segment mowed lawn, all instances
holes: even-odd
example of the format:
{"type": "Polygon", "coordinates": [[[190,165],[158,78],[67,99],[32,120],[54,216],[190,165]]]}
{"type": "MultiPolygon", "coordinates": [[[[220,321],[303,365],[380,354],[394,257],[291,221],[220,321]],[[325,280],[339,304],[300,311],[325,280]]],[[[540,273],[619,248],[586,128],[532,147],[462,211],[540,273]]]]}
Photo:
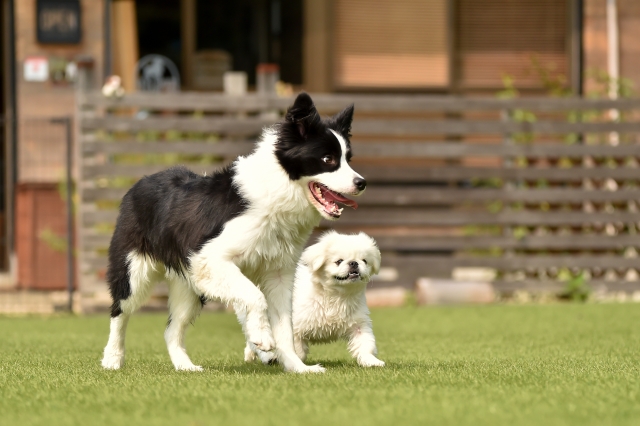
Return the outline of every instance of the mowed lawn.
{"type": "Polygon", "coordinates": [[[189,332],[187,346],[194,362],[205,366],[205,373],[174,372],[164,346],[163,333],[166,314],[140,314],[132,318],[127,339],[127,365],[120,371],[103,371],[98,362],[108,334],[108,316],[38,318],[0,318],[0,424],[5,425],[116,425],[290,425],[363,425],[386,424],[490,425],[640,424],[640,304],[564,305],[409,308],[373,310],[373,320],[381,358],[388,363],[383,369],[362,369],[347,354],[344,343],[313,347],[310,360],[327,366],[327,374],[299,376],[284,373],[278,368],[242,362],[243,338],[233,315],[226,313],[203,314],[189,332]]]}

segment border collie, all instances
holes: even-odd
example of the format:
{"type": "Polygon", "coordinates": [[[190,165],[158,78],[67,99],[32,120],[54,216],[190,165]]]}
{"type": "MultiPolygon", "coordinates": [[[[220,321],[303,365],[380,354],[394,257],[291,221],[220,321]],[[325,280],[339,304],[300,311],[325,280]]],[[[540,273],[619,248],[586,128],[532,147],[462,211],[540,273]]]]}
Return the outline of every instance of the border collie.
{"type": "MultiPolygon", "coordinates": [[[[374,240],[364,233],[349,235],[329,231],[320,238],[317,243],[309,247],[303,252],[295,277],[293,292],[293,307],[292,312],[295,350],[301,360],[305,360],[309,350],[309,344],[327,343],[342,339],[348,341],[348,349],[360,366],[367,367],[381,367],[386,364],[376,357],[377,349],[365,296],[365,289],[371,277],[379,272],[381,260],[381,254],[374,240]]],[[[275,354],[261,351],[248,342],[245,349],[245,361],[252,362],[257,355],[264,364],[275,362],[275,354]]],[[[238,318],[242,324],[244,317],[240,311],[238,318]]]]}
{"type": "Polygon", "coordinates": [[[307,239],[323,217],[330,220],[338,219],[342,212],[337,203],[357,208],[357,204],[343,195],[361,195],[367,182],[348,165],[351,158],[350,131],[354,108],[353,104],[331,118],[321,119],[309,95],[301,92],[287,112],[284,121],[264,130],[252,154],[239,158],[230,166],[209,176],[199,176],[182,167],[176,167],[141,179],[124,195],[109,250],[108,281],[113,302],[111,309],[110,334],[101,365],[107,369],[120,369],[124,363],[126,326],[130,317],[147,299],[154,284],[165,279],[169,285],[169,322],[164,335],[170,357],[176,370],[202,371],[202,367],[193,364],[185,350],[186,327],[195,320],[206,300],[216,299],[246,311],[245,333],[249,342],[262,351],[274,351],[286,370],[300,373],[325,371],[320,365],[306,366],[294,351],[292,324],[292,286],[297,263],[307,239]]]}

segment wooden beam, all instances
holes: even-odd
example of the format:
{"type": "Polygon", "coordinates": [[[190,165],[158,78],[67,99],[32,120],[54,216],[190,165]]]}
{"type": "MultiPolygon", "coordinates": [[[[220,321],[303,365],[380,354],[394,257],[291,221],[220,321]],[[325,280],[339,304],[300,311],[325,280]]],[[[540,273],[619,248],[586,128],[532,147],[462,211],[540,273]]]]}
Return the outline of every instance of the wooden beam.
{"type": "Polygon", "coordinates": [[[181,36],[182,74],[181,78],[183,89],[188,89],[192,87],[193,83],[193,57],[197,48],[196,43],[197,20],[196,19],[196,0],[181,0],[181,36]]]}
{"type": "MultiPolygon", "coordinates": [[[[357,112],[448,112],[493,111],[520,109],[542,112],[556,112],[615,109],[624,110],[640,110],[640,98],[603,99],[571,97],[563,98],[536,97],[526,98],[503,99],[492,97],[481,97],[473,98],[454,96],[422,95],[344,94],[311,93],[314,103],[319,110],[329,112],[336,112],[353,103],[357,112]]],[[[82,100],[83,106],[115,108],[135,107],[167,110],[218,110],[227,112],[248,111],[257,111],[274,108],[285,109],[293,103],[294,97],[281,97],[250,94],[242,97],[232,98],[222,94],[194,92],[170,93],[131,93],[122,98],[106,98],[98,92],[91,92],[82,100]]],[[[321,89],[308,89],[316,92],[321,89]]]]}
{"type": "Polygon", "coordinates": [[[113,74],[121,76],[122,81],[122,85],[127,93],[135,92],[136,86],[135,67],[139,58],[137,22],[135,4],[135,0],[120,0],[111,2],[112,12],[112,17],[111,21],[112,29],[112,38],[113,74]]]}
{"type": "Polygon", "coordinates": [[[331,79],[332,74],[330,53],[331,51],[331,1],[325,0],[304,0],[303,9],[304,23],[303,56],[303,81],[305,90],[317,92],[328,92],[332,90],[331,79]]]}

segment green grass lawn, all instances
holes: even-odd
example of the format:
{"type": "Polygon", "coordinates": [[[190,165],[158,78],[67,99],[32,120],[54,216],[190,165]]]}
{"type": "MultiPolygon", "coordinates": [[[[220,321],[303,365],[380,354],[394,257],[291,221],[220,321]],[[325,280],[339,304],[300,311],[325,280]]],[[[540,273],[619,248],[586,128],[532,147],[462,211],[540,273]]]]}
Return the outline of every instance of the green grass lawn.
{"type": "Polygon", "coordinates": [[[377,309],[372,313],[381,358],[388,363],[383,369],[362,369],[347,354],[344,343],[312,347],[310,360],[327,366],[327,374],[301,376],[283,373],[279,368],[242,362],[243,339],[233,314],[204,314],[188,334],[188,350],[195,363],[205,366],[205,373],[174,372],[164,346],[163,336],[166,314],[139,314],[131,319],[127,341],[127,365],[120,371],[103,371],[98,363],[108,334],[108,316],[35,318],[0,318],[0,425],[122,424],[185,425],[229,424],[316,425],[425,424],[465,425],[526,424],[562,425],[640,424],[640,304],[560,305],[377,309]]]}

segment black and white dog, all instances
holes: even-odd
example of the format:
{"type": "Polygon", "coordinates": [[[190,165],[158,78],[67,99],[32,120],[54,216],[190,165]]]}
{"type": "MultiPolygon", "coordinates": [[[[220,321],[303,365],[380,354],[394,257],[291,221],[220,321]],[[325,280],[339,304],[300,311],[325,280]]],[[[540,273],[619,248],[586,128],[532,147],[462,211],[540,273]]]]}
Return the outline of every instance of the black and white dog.
{"type": "Polygon", "coordinates": [[[146,301],[154,284],[165,279],[169,284],[169,323],[165,332],[165,339],[172,362],[177,370],[202,371],[201,367],[194,365],[186,353],[184,340],[186,328],[197,317],[205,300],[216,299],[246,311],[245,333],[248,340],[262,351],[274,350],[287,372],[324,372],[320,365],[306,366],[294,351],[292,328],[292,286],[297,263],[310,233],[323,217],[331,220],[339,218],[342,211],[337,202],[356,208],[357,204],[341,194],[360,195],[366,187],[366,181],[350,167],[351,152],[349,139],[353,112],[353,105],[329,119],[321,119],[310,97],[302,92],[288,110],[284,121],[264,131],[253,153],[239,158],[229,167],[210,176],[199,176],[184,168],[178,167],[143,178],[124,195],[109,251],[109,265],[107,276],[113,300],[109,338],[101,365],[107,369],[119,369],[124,364],[126,328],[130,315],[146,301]]]}

